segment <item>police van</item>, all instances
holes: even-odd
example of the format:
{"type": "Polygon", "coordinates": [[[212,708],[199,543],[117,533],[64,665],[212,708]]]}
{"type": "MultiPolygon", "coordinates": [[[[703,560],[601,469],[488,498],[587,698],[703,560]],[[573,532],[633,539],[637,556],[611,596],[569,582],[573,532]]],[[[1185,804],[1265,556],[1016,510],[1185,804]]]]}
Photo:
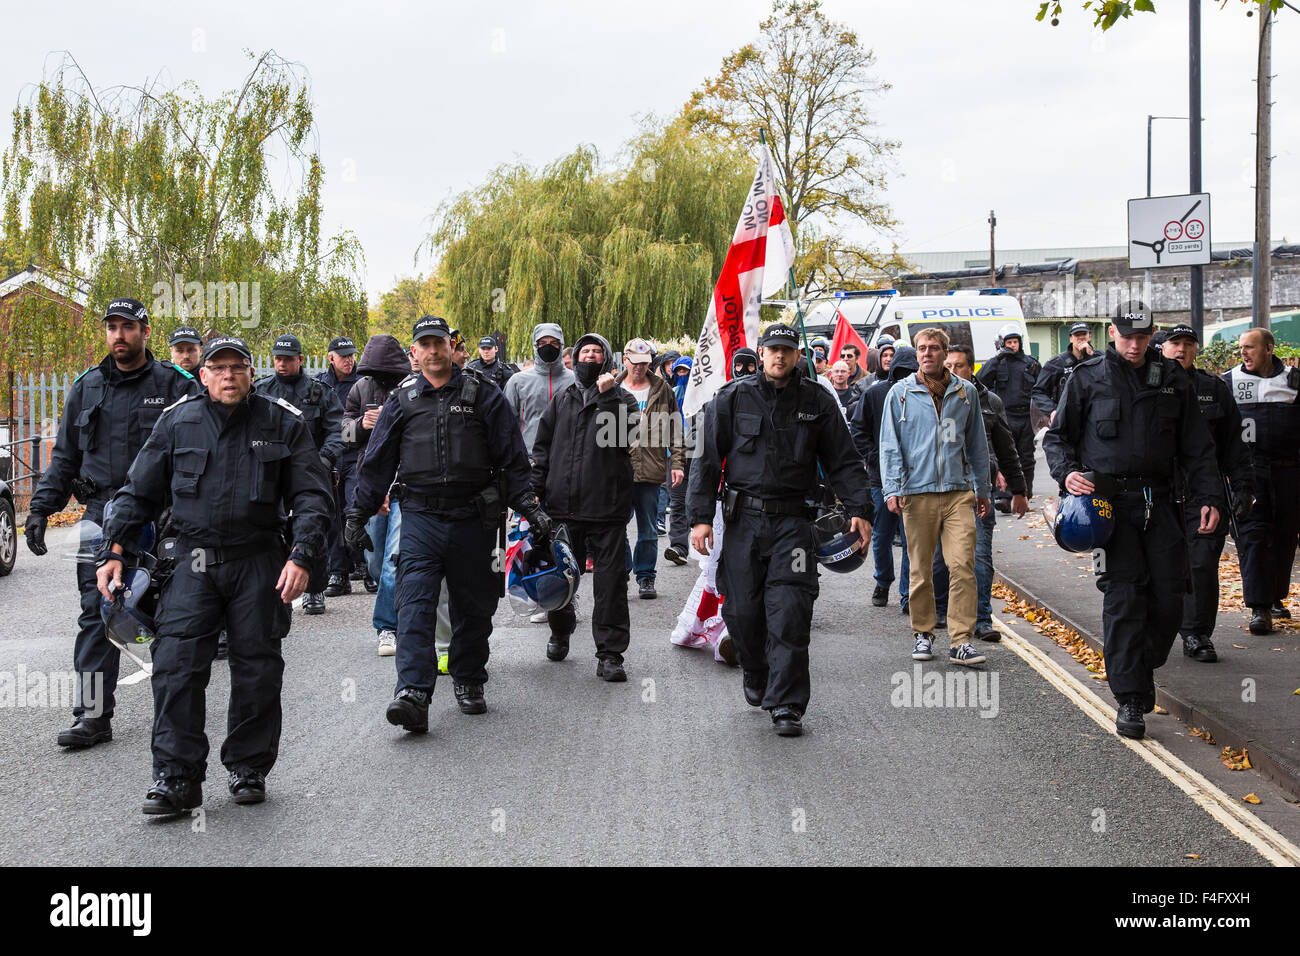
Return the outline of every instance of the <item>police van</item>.
{"type": "Polygon", "coordinates": [[[947,331],[951,344],[965,344],[973,348],[978,366],[997,353],[1002,329],[1011,324],[1022,334],[1022,342],[1028,342],[1028,332],[1019,300],[1002,289],[956,290],[948,295],[902,296],[895,290],[839,293],[836,297],[814,301],[804,319],[809,338],[820,336],[833,339],[837,307],[869,346],[876,346],[881,336],[888,335],[901,344],[912,344],[915,333],[923,328],[938,327],[947,331]]]}

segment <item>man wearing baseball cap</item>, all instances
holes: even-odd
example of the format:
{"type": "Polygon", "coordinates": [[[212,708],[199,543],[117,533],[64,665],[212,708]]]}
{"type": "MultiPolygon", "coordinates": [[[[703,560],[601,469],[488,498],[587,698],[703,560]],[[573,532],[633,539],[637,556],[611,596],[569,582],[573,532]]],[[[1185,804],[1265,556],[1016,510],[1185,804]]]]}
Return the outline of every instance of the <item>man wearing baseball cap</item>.
{"type": "Polygon", "coordinates": [[[172,332],[168,341],[170,353],[170,364],[180,368],[194,376],[199,365],[202,342],[202,338],[196,328],[189,326],[181,326],[172,332]]]}
{"type": "Polygon", "coordinates": [[[1031,399],[1034,406],[1050,419],[1054,415],[1065,380],[1075,366],[1096,353],[1090,343],[1091,333],[1089,325],[1084,322],[1076,322],[1069,327],[1069,347],[1046,362],[1038,376],[1031,392],[1031,399]]]}
{"type": "MultiPolygon", "coordinates": [[[[344,453],[341,431],[343,407],[334,390],[316,379],[303,375],[303,350],[298,337],[286,333],[276,337],[271,351],[275,372],[254,382],[254,389],[270,399],[282,398],[300,411],[331,479],[331,493],[339,484],[339,465],[344,453]]],[[[304,614],[316,615],[325,613],[325,590],[328,584],[329,555],[324,551],[317,555],[311,583],[302,605],[304,614]]]]}
{"type": "Polygon", "coordinates": [[[633,510],[637,526],[636,546],[632,556],[633,571],[642,600],[656,598],[656,565],[658,542],[657,514],[660,488],[667,474],[672,485],[677,486],[684,480],[685,456],[681,421],[672,387],[660,376],[650,374],[653,349],[645,339],[635,338],[625,344],[623,359],[627,377],[622,386],[636,399],[640,417],[638,427],[630,452],[633,468],[633,510]]]}
{"type": "Polygon", "coordinates": [[[504,392],[507,382],[515,372],[506,363],[498,358],[500,344],[494,336],[489,335],[481,338],[478,342],[478,357],[468,363],[468,366],[493,382],[504,392]]]}
{"type": "Polygon", "coordinates": [[[862,549],[868,546],[873,512],[864,463],[855,450],[836,400],[806,375],[799,351],[800,337],[794,329],[780,324],[767,327],[760,340],[760,372],[733,380],[719,390],[703,419],[698,457],[692,464],[687,497],[693,549],[706,555],[713,546],[713,523],[719,482],[726,481],[723,515],[725,526],[717,575],[718,591],[725,596],[721,612],[741,664],[743,694],[748,704],[769,710],[777,734],[798,737],[811,693],[808,653],[813,604],[818,592],[816,544],[807,500],[820,498],[818,467],[843,507],[862,549]]]}
{"type": "MultiPolygon", "coordinates": [[[[1200,342],[1193,328],[1183,323],[1168,331],[1161,346],[1164,357],[1176,360],[1191,377],[1197,396],[1198,406],[1213,438],[1220,480],[1233,492],[1232,499],[1224,501],[1234,512],[1232,519],[1221,522],[1214,534],[1198,535],[1199,516],[1192,505],[1184,503],[1183,512],[1190,565],[1190,589],[1183,599],[1183,612],[1180,630],[1186,656],[1205,663],[1218,661],[1211,637],[1216,624],[1219,596],[1219,561],[1231,522],[1245,520],[1253,501],[1254,478],[1250,448],[1243,439],[1240,413],[1226,382],[1194,365],[1200,342]]],[[[1179,477],[1185,485],[1186,479],[1179,468],[1179,477]]]]}
{"type": "Polygon", "coordinates": [[[113,502],[112,515],[105,528],[95,584],[106,599],[122,581],[125,549],[167,506],[172,510],[169,527],[182,557],[164,584],[155,619],[152,683],[155,713],[152,738],[153,780],[142,809],[146,815],[174,816],[200,806],[209,748],[205,730],[205,693],[221,629],[227,629],[230,665],[229,729],[220,754],[234,803],[251,804],[265,800],[265,778],[276,761],[281,730],[282,642],[290,627],[290,604],[306,588],[313,559],[324,552],[331,502],[327,475],[301,414],[284,399],[271,399],[252,390],[251,351],[242,339],[224,336],[207,342],[200,374],[207,394],[186,396],[164,411],[113,502]],[[285,547],[286,514],[293,514],[293,546],[285,547]]]}
{"type": "MultiPolygon", "coordinates": [[[[351,593],[351,580],[361,580],[364,575],[364,563],[360,554],[352,551],[343,540],[341,516],[352,489],[357,453],[355,444],[342,434],[342,419],[340,419],[340,435],[342,450],[336,465],[338,479],[335,485],[336,512],[330,535],[328,583],[323,593],[327,598],[351,593]]],[[[356,372],[356,346],[349,336],[339,336],[330,341],[327,355],[328,367],[314,377],[317,381],[334,392],[342,410],[346,405],[348,396],[358,379],[356,372]]]]}
{"type": "MultiPolygon", "coordinates": [[[[135,299],[119,298],[109,302],[102,320],[109,352],[100,363],[77,376],[66,398],[52,455],[31,500],[24,530],[29,550],[39,556],[47,553],[44,537],[49,516],[64,509],[73,494],[85,507],[84,522],[102,523],[105,504],[127,480],[128,471],[166,406],[199,389],[197,381],[184,369],[156,361],[148,348],[149,317],[144,306],[135,299]]],[[[73,725],[58,735],[59,746],[82,749],[112,739],[110,720],[113,716],[120,652],[108,639],[100,611],[100,601],[92,565],[76,565],[81,610],[73,657],[78,675],[73,725]]]]}

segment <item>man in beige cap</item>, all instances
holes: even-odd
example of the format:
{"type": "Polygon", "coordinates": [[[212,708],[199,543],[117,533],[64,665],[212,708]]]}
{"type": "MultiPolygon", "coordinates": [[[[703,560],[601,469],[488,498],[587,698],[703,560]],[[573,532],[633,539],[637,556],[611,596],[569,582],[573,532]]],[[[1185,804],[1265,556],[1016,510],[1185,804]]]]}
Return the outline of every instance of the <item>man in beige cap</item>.
{"type": "Polygon", "coordinates": [[[659,376],[649,374],[655,351],[645,339],[635,338],[626,344],[622,359],[628,376],[622,385],[636,400],[640,413],[639,431],[630,449],[634,475],[633,508],[637,523],[637,543],[632,555],[632,564],[642,600],[656,598],[656,564],[658,544],[657,516],[659,489],[667,476],[673,486],[683,482],[685,462],[681,420],[672,387],[659,376]]]}

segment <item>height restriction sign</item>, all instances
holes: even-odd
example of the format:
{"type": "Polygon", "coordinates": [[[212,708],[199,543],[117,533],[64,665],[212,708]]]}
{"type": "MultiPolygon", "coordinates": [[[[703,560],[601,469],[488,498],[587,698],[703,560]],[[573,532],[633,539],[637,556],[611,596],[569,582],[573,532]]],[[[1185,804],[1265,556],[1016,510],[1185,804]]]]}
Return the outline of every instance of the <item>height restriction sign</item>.
{"type": "Polygon", "coordinates": [[[1132,199],[1128,201],[1129,264],[1131,269],[1179,266],[1205,265],[1211,261],[1210,228],[1210,195],[1206,193],[1132,199]]]}

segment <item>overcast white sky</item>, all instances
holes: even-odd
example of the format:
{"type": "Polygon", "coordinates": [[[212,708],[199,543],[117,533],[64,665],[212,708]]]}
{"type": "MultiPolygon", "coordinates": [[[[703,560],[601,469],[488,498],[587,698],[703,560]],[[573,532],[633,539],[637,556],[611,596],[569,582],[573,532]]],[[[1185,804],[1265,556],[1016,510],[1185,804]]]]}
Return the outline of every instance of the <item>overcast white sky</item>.
{"type": "MultiPolygon", "coordinates": [[[[11,41],[0,67],[0,93],[16,103],[24,85],[39,80],[49,51],[71,49],[97,85],[138,82],[162,69],[213,94],[236,86],[248,66],[240,51],[273,48],[311,71],[325,183],[326,230],[352,229],[364,245],[371,298],[416,268],[412,260],[438,204],[504,161],[546,162],[586,141],[611,156],[645,112],[672,113],[729,52],[754,36],[770,0],[657,0],[652,5],[593,2],[350,3],[327,0],[299,4],[229,1],[218,4],[150,3],[31,5],[6,12],[11,41]]],[[[1073,0],[1059,28],[1034,22],[1037,0],[825,0],[827,14],[851,25],[877,54],[879,75],[894,86],[876,105],[881,134],[902,141],[887,196],[901,224],[895,240],[905,252],[987,248],[987,210],[997,210],[1000,248],[1124,244],[1126,199],[1145,193],[1146,114],[1187,115],[1187,2],[1157,0],[1158,15],[1139,15],[1102,36],[1073,0]]],[[[1239,4],[1203,2],[1204,188],[1213,194],[1213,240],[1248,240],[1253,234],[1254,71],[1257,27],[1239,4]]],[[[1300,15],[1282,10],[1274,37],[1274,236],[1300,240],[1300,198],[1293,186],[1300,140],[1293,118],[1300,108],[1300,15]]],[[[1187,124],[1181,120],[1155,123],[1153,192],[1157,195],[1187,191],[1187,124]]]]}

